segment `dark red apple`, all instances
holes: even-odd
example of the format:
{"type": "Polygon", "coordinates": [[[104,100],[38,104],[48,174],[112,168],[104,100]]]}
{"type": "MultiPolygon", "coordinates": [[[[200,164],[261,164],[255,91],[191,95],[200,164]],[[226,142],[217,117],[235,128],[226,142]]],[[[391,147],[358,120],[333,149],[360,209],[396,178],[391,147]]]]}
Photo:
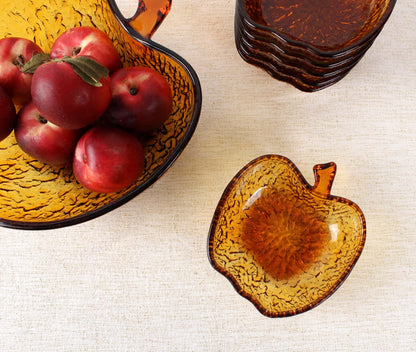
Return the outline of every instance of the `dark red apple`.
{"type": "Polygon", "coordinates": [[[92,191],[106,193],[117,192],[133,184],[144,170],[144,152],[141,144],[135,136],[121,129],[107,126],[96,125],[89,130],[81,137],[76,146],[73,163],[73,171],[76,178],[80,184],[92,191]]]}
{"type": "Polygon", "coordinates": [[[33,75],[32,84],[32,98],[35,105],[43,117],[47,120],[58,126],[69,129],[80,129],[90,124],[99,118],[107,108],[111,99],[111,91],[109,78],[102,77],[99,81],[100,86],[95,86],[86,82],[77,74],[69,63],[62,61],[53,61],[43,64],[38,67],[33,75]]]}
{"type": "Polygon", "coordinates": [[[38,160],[53,165],[60,165],[68,163],[72,161],[76,144],[82,133],[82,130],[72,130],[59,127],[46,120],[39,112],[33,103],[34,102],[30,102],[19,111],[17,121],[15,128],[15,136],[18,144],[24,152],[38,160]]]}
{"type": "Polygon", "coordinates": [[[56,39],[51,49],[50,53],[51,59],[61,58],[68,56],[72,57],[81,56],[89,56],[105,67],[111,72],[113,72],[120,68],[121,64],[120,56],[112,41],[106,33],[94,27],[83,26],[72,28],[66,31],[56,39]]]}
{"type": "Polygon", "coordinates": [[[160,128],[170,115],[172,111],[172,93],[169,85],[165,78],[159,73],[151,68],[141,67],[128,67],[119,69],[111,77],[111,85],[112,99],[109,107],[106,113],[106,119],[112,123],[136,134],[148,134],[160,128]]]}
{"type": "Polygon", "coordinates": [[[16,105],[22,105],[31,100],[31,86],[32,74],[22,72],[21,70],[25,64],[27,62],[36,54],[43,52],[41,48],[33,42],[25,38],[7,37],[0,40],[0,86],[2,86],[11,97],[16,105]]]}
{"type": "Polygon", "coordinates": [[[12,131],[14,127],[17,115],[16,116],[16,111],[15,106],[11,98],[4,89],[0,87],[0,141],[4,140],[12,131]]]}

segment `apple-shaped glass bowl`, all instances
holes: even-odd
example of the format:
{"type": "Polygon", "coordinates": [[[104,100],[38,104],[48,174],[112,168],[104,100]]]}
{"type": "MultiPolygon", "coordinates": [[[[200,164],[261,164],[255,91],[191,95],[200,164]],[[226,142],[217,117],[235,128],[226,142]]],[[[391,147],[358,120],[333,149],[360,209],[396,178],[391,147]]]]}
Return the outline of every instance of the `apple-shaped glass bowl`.
{"type": "Polygon", "coordinates": [[[155,0],[139,1],[137,11],[133,17],[125,19],[114,0],[37,0],[27,1],[2,0],[3,17],[0,26],[0,37],[22,37],[32,40],[46,52],[50,49],[55,39],[66,30],[78,26],[91,26],[96,27],[107,33],[113,41],[120,54],[123,66],[145,66],[155,69],[167,79],[173,93],[173,112],[163,126],[145,141],[145,170],[133,185],[120,192],[107,194],[91,192],[76,182],[70,167],[55,167],[44,164],[26,155],[18,146],[13,134],[0,143],[0,225],[8,227],[22,229],[44,229],[61,227],[76,224],[100,216],[125,203],[146,189],[163,175],[185,148],[192,136],[199,120],[202,99],[200,83],[197,75],[188,62],[171,50],[151,40],[152,36],[170,9],[171,0],[155,0]]]}
{"type": "Polygon", "coordinates": [[[314,165],[315,185],[309,185],[295,165],[287,158],[277,155],[264,155],[252,161],[239,171],[226,188],[215,211],[208,239],[208,248],[210,263],[219,272],[228,278],[238,293],[253,303],[262,314],[271,317],[284,317],[304,312],[316,306],[330,296],[344,282],[362,253],[366,236],[366,227],[364,215],[356,204],[344,198],[330,195],[330,191],[337,167],[334,163],[314,165]]]}

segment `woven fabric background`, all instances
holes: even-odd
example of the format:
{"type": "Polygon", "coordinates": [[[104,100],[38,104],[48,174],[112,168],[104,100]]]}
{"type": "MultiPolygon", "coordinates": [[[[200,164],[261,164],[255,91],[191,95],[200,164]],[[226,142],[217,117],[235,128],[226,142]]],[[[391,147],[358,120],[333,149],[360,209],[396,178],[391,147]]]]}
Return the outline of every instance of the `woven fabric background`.
{"type": "MultiPolygon", "coordinates": [[[[45,231],[22,231],[0,228],[0,352],[32,351],[49,352],[77,351],[117,352],[132,351],[230,351],[246,352],[261,351],[416,351],[416,166],[416,33],[414,29],[416,6],[414,0],[400,0],[384,29],[359,64],[340,83],[319,92],[304,93],[285,83],[275,80],[261,70],[244,62],[237,53],[234,42],[234,20],[235,2],[230,0],[173,0],[172,10],[152,39],[185,57],[199,75],[203,92],[203,105],[199,124],[191,142],[169,171],[149,189],[120,208],[91,221],[67,228],[45,231]],[[288,318],[273,319],[262,316],[251,303],[236,293],[230,283],[210,266],[207,255],[207,235],[215,208],[224,188],[241,167],[253,159],[265,153],[281,154],[292,160],[312,184],[312,165],[333,161],[339,166],[331,193],[350,199],[360,206],[367,220],[367,241],[361,257],[350,276],[334,295],[313,310],[288,318]]],[[[126,17],[135,11],[137,0],[117,0],[126,17]]]]}

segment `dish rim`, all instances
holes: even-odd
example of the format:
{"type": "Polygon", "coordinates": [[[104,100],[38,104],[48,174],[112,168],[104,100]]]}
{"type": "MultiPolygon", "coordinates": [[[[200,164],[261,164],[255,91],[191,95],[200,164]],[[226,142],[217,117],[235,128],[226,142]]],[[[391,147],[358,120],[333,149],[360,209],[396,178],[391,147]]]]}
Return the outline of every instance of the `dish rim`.
{"type": "Polygon", "coordinates": [[[252,296],[244,291],[242,287],[233,275],[217,264],[214,258],[213,248],[213,244],[217,226],[219,210],[223,207],[235,184],[242,175],[249,169],[267,159],[275,159],[284,161],[298,177],[303,186],[312,191],[313,187],[308,182],[294,163],[286,157],[276,154],[264,154],[250,161],[241,168],[230,181],[225,188],[215,209],[208,233],[207,246],[207,252],[210,265],[230,282],[236,292],[253,304],[258,311],[265,316],[271,318],[280,318],[293,316],[310,310],[318,306],[333,295],[346,280],[351,273],[354,267],[358,261],[364,249],[367,235],[366,220],[361,208],[354,202],[346,198],[329,194],[325,196],[314,193],[315,195],[323,197],[329,200],[337,200],[342,202],[346,202],[355,209],[360,216],[362,231],[360,245],[355,254],[354,259],[337,279],[333,287],[323,295],[317,299],[296,309],[288,311],[271,311],[263,306],[252,296]]]}

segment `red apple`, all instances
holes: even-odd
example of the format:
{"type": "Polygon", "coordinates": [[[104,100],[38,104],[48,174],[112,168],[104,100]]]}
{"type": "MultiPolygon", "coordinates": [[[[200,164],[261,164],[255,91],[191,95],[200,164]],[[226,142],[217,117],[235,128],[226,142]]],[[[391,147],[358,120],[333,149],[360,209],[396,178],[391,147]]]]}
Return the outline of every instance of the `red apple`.
{"type": "Polygon", "coordinates": [[[171,114],[172,110],[172,93],[169,85],[164,77],[159,73],[152,69],[144,67],[129,67],[120,69],[111,76],[111,85],[112,99],[106,114],[106,118],[112,123],[136,134],[148,134],[161,127],[171,114]]]}
{"type": "Polygon", "coordinates": [[[21,70],[26,62],[28,62],[35,54],[43,52],[41,48],[33,42],[25,38],[7,37],[0,40],[0,86],[2,86],[11,97],[15,104],[22,105],[31,100],[31,86],[32,74],[22,72],[21,70]]]}
{"type": "Polygon", "coordinates": [[[80,184],[92,191],[106,193],[117,192],[131,185],[140,175],[144,169],[144,152],[141,144],[135,136],[123,130],[113,127],[97,125],[89,130],[81,137],[76,146],[73,163],[73,171],[76,178],[80,184]]]}
{"type": "Polygon", "coordinates": [[[17,115],[16,116],[16,111],[15,107],[11,98],[4,89],[0,87],[0,141],[4,140],[13,130],[17,115]]]}
{"type": "Polygon", "coordinates": [[[81,56],[89,56],[105,67],[111,72],[113,72],[120,68],[121,64],[120,56],[112,41],[106,33],[94,27],[83,26],[69,29],[59,36],[55,41],[50,52],[51,59],[61,58],[68,56],[72,57],[81,56]]]}
{"type": "Polygon", "coordinates": [[[65,129],[57,126],[48,121],[41,115],[32,101],[22,108],[19,112],[15,129],[15,136],[18,144],[24,152],[38,160],[53,165],[60,165],[68,163],[72,161],[73,156],[76,144],[82,133],[81,130],[75,130],[65,129]]]}
{"type": "Polygon", "coordinates": [[[69,129],[80,129],[90,124],[99,118],[109,105],[111,98],[111,92],[109,78],[102,77],[99,82],[100,86],[95,86],[86,82],[77,74],[69,63],[61,61],[53,61],[43,64],[38,67],[33,75],[32,84],[32,98],[35,105],[43,117],[47,120],[58,126],[69,129]]]}

